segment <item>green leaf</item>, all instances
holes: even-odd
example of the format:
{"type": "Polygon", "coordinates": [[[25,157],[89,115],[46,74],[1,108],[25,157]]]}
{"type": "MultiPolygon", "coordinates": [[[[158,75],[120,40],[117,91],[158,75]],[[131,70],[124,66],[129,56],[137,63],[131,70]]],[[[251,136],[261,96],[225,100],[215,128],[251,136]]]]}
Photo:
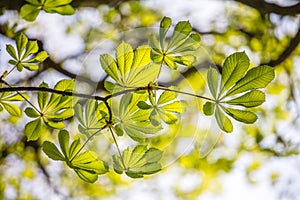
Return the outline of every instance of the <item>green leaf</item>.
{"type": "Polygon", "coordinates": [[[27,2],[34,5],[38,6],[42,3],[38,0],[26,0],[26,2],[27,2]]]}
{"type": "Polygon", "coordinates": [[[198,33],[192,33],[181,43],[179,43],[179,45],[173,49],[172,48],[172,52],[177,53],[189,51],[193,51],[197,50],[200,46],[201,37],[200,36],[198,33]]]}
{"type": "Polygon", "coordinates": [[[38,50],[38,46],[37,41],[28,41],[28,43],[26,45],[26,50],[24,54],[21,59],[22,59],[22,60],[26,58],[31,54],[33,54],[37,52],[38,50]]]}
{"type": "Polygon", "coordinates": [[[26,124],[25,127],[24,131],[27,137],[27,141],[36,140],[40,137],[42,128],[42,122],[41,118],[39,118],[37,119],[32,121],[26,124]]]}
{"type": "Polygon", "coordinates": [[[192,29],[192,28],[191,24],[187,21],[182,21],[178,23],[177,23],[174,30],[173,35],[172,35],[168,45],[168,49],[170,49],[174,47],[175,45],[179,43],[191,33],[192,29]]]}
{"type": "Polygon", "coordinates": [[[6,45],[6,50],[9,54],[9,55],[15,59],[16,61],[17,59],[17,57],[16,52],[13,46],[9,44],[6,45]]]}
{"type": "Polygon", "coordinates": [[[18,57],[20,60],[21,56],[21,55],[25,48],[28,42],[28,38],[22,33],[20,33],[16,38],[16,45],[18,53],[18,57]]]}
{"type": "Polygon", "coordinates": [[[71,15],[75,13],[75,12],[74,8],[70,5],[63,5],[65,6],[50,7],[46,7],[45,5],[44,9],[46,12],[51,13],[58,13],[62,15],[71,15]]]}
{"type": "Polygon", "coordinates": [[[40,115],[40,114],[36,112],[37,111],[30,107],[27,107],[24,112],[25,112],[25,113],[28,117],[35,118],[39,117],[40,115]]]}
{"type": "Polygon", "coordinates": [[[224,65],[222,69],[222,76],[221,89],[221,93],[228,89],[232,86],[243,77],[247,70],[249,66],[249,59],[245,52],[237,52],[227,57],[224,63],[224,65]]]}
{"type": "Polygon", "coordinates": [[[218,125],[221,129],[222,130],[228,133],[231,133],[233,130],[233,126],[229,118],[223,113],[219,107],[220,106],[216,106],[215,117],[218,124],[218,125]]]}
{"type": "Polygon", "coordinates": [[[207,78],[209,89],[212,95],[216,100],[217,98],[217,96],[219,84],[219,74],[217,70],[213,68],[209,68],[209,69],[207,73],[207,78]]]}
{"type": "Polygon", "coordinates": [[[43,144],[43,150],[46,155],[50,158],[54,160],[58,160],[65,161],[65,159],[63,155],[61,154],[56,146],[56,145],[51,142],[47,141],[46,140],[43,144]]]}
{"type": "Polygon", "coordinates": [[[62,152],[66,158],[69,158],[69,139],[70,139],[68,131],[64,130],[61,130],[58,134],[58,136],[60,147],[62,151],[62,152]]]}
{"type": "Polygon", "coordinates": [[[245,91],[254,89],[263,88],[265,87],[274,79],[275,75],[274,70],[272,67],[265,65],[261,66],[260,66],[253,68],[247,72],[247,74],[240,80],[227,92],[226,96],[237,94],[245,91]]]}
{"type": "MultiPolygon", "coordinates": [[[[150,48],[147,46],[142,46],[138,47],[134,52],[129,44],[123,42],[116,48],[116,56],[117,62],[110,56],[106,54],[100,56],[101,65],[104,71],[116,81],[118,85],[122,86],[123,88],[134,87],[142,87],[147,85],[151,82],[154,82],[157,78],[160,71],[160,66],[155,64],[151,63],[150,54],[150,48]]],[[[116,85],[113,90],[119,90],[116,85]]]]}
{"type": "Polygon", "coordinates": [[[117,47],[116,52],[116,58],[122,79],[123,83],[127,82],[126,81],[126,78],[129,72],[133,62],[134,54],[132,48],[129,44],[123,42],[117,47]]]}
{"type": "Polygon", "coordinates": [[[97,175],[94,171],[90,171],[78,169],[74,168],[74,170],[79,177],[80,178],[84,181],[90,183],[94,183],[98,178],[98,173],[97,175]]]}
{"type": "Polygon", "coordinates": [[[100,55],[100,60],[101,66],[106,73],[112,78],[116,81],[119,82],[120,82],[120,77],[116,63],[113,58],[110,55],[106,54],[102,54],[104,55],[100,55]]]}
{"type": "Polygon", "coordinates": [[[227,114],[229,115],[238,121],[245,123],[250,124],[254,123],[257,119],[257,115],[250,111],[246,111],[242,110],[228,108],[224,108],[227,114]]]}
{"type": "Polygon", "coordinates": [[[137,105],[140,109],[146,110],[152,108],[152,106],[147,104],[145,101],[139,101],[137,105]]]}
{"type": "Polygon", "coordinates": [[[13,104],[9,103],[1,102],[1,104],[10,115],[18,117],[21,117],[22,113],[19,107],[13,104]]]}
{"type": "MultiPolygon", "coordinates": [[[[38,103],[41,110],[45,110],[44,109],[49,99],[49,93],[47,92],[38,92],[38,103]]],[[[43,83],[39,85],[39,87],[43,87],[48,88],[48,84],[47,84],[43,82],[43,83]]]]}
{"type": "Polygon", "coordinates": [[[265,94],[261,91],[257,90],[253,90],[239,97],[226,101],[225,103],[232,105],[238,105],[243,106],[248,108],[253,107],[255,107],[261,105],[264,101],[265,103],[265,94]]]}
{"type": "Polygon", "coordinates": [[[167,17],[165,17],[161,20],[160,24],[159,35],[160,40],[160,44],[162,48],[163,52],[164,50],[164,42],[166,35],[166,34],[170,27],[172,23],[172,22],[171,18],[167,17]]]}
{"type": "Polygon", "coordinates": [[[126,175],[132,178],[140,178],[144,176],[145,175],[149,175],[157,172],[161,170],[161,164],[158,162],[161,160],[162,156],[162,151],[158,149],[153,147],[148,149],[147,146],[143,145],[137,145],[131,152],[129,148],[123,151],[122,158],[116,155],[113,156],[114,166],[114,170],[118,173],[120,174],[124,172],[126,173],[126,175]],[[124,162],[125,166],[123,164],[124,162]]]}
{"type": "Polygon", "coordinates": [[[56,7],[66,5],[71,3],[73,1],[71,0],[48,0],[45,2],[45,6],[52,7],[56,7]]]}
{"type": "Polygon", "coordinates": [[[35,5],[26,4],[23,6],[22,7],[20,11],[20,14],[22,18],[28,21],[34,21],[38,15],[40,11],[40,9],[35,5]]]}
{"type": "Polygon", "coordinates": [[[159,98],[157,102],[157,104],[163,104],[168,103],[173,100],[176,99],[177,95],[175,92],[169,91],[164,91],[159,97],[159,98]]]}
{"type": "Polygon", "coordinates": [[[203,111],[205,115],[209,116],[213,115],[215,108],[215,103],[210,102],[206,102],[203,106],[203,111]]]}
{"type": "Polygon", "coordinates": [[[61,129],[65,128],[65,126],[63,122],[58,122],[52,121],[45,119],[44,118],[44,122],[48,127],[56,129],[61,129]]]}

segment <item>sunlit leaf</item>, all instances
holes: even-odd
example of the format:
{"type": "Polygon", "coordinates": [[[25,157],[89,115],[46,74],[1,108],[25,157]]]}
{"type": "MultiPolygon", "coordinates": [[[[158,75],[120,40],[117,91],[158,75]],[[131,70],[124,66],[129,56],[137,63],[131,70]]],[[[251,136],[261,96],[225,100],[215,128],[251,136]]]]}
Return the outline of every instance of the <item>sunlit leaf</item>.
{"type": "Polygon", "coordinates": [[[226,90],[230,88],[232,86],[243,77],[247,70],[249,66],[249,59],[245,52],[239,52],[235,53],[226,58],[222,70],[221,92],[222,93],[226,90]]]}
{"type": "Polygon", "coordinates": [[[65,161],[65,159],[63,155],[59,151],[55,144],[51,143],[53,142],[45,141],[43,144],[43,150],[48,157],[54,160],[58,160],[65,161]]]}
{"type": "Polygon", "coordinates": [[[209,89],[212,95],[216,100],[217,97],[218,90],[219,84],[219,74],[217,70],[213,68],[209,68],[208,72],[207,73],[207,78],[209,89]]]}
{"type": "Polygon", "coordinates": [[[226,132],[229,133],[233,131],[233,126],[229,118],[223,113],[219,107],[220,106],[216,106],[215,117],[218,124],[221,129],[226,132]]]}
{"type": "Polygon", "coordinates": [[[265,94],[261,91],[257,90],[253,90],[239,97],[226,101],[225,103],[232,105],[240,105],[248,108],[251,107],[255,107],[261,105],[264,101],[265,103],[265,94]]]}
{"type": "Polygon", "coordinates": [[[274,78],[275,76],[274,69],[271,67],[264,65],[263,66],[259,66],[252,69],[248,71],[246,75],[240,80],[227,92],[227,96],[236,94],[250,90],[254,89],[263,88],[267,86],[274,78]]]}
{"type": "Polygon", "coordinates": [[[238,121],[245,123],[250,124],[254,123],[257,119],[257,115],[250,111],[247,111],[235,109],[229,108],[225,108],[226,113],[231,116],[238,121]]]}
{"type": "Polygon", "coordinates": [[[215,108],[215,103],[210,102],[206,102],[203,106],[203,110],[204,114],[208,116],[213,115],[215,108]]]}
{"type": "Polygon", "coordinates": [[[162,166],[159,162],[161,159],[162,155],[162,151],[158,149],[153,147],[148,149],[147,146],[143,145],[137,145],[131,152],[128,147],[124,152],[123,150],[122,158],[121,158],[117,155],[113,155],[114,166],[114,170],[118,173],[122,174],[121,173],[125,172],[129,177],[134,178],[140,178],[144,176],[145,175],[149,175],[157,172],[160,171],[162,166]]]}
{"type": "Polygon", "coordinates": [[[32,140],[36,140],[40,137],[42,128],[42,122],[41,118],[39,118],[30,122],[25,125],[24,133],[26,134],[27,138],[28,141],[32,140]]]}

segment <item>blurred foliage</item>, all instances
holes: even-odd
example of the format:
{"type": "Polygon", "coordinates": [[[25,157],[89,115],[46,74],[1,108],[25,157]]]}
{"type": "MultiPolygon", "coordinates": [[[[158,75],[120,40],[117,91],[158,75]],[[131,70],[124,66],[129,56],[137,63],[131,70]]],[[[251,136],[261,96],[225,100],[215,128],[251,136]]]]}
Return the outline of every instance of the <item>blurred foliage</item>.
{"type": "MultiPolygon", "coordinates": [[[[274,159],[282,160],[298,156],[300,140],[299,136],[300,96],[300,75],[298,71],[300,49],[298,46],[289,57],[275,66],[276,78],[266,90],[266,97],[267,101],[262,108],[254,108],[253,111],[259,115],[256,124],[244,126],[240,123],[238,130],[230,135],[215,133],[214,123],[203,121],[203,116],[198,114],[203,108],[203,103],[193,98],[184,98],[188,103],[187,112],[181,117],[179,124],[174,124],[163,130],[164,134],[151,138],[151,145],[164,150],[163,165],[163,171],[157,175],[148,177],[143,180],[133,180],[112,171],[105,176],[100,176],[98,181],[93,184],[86,183],[77,178],[75,173],[65,168],[63,164],[58,164],[49,160],[41,150],[42,142],[46,140],[53,141],[57,138],[58,131],[50,129],[45,129],[39,140],[29,142],[25,139],[22,128],[26,121],[22,120],[16,121],[16,125],[11,125],[11,119],[6,115],[1,115],[0,128],[0,199],[39,199],[39,194],[28,188],[27,185],[39,186],[48,189],[50,197],[82,199],[87,198],[91,199],[108,198],[124,194],[124,190],[135,187],[144,181],[153,185],[159,182],[169,170],[176,168],[177,177],[191,175],[199,180],[191,179],[196,182],[194,187],[187,191],[180,186],[180,177],[169,186],[178,199],[196,199],[205,192],[210,191],[217,193],[222,190],[221,177],[225,174],[230,174],[241,159],[245,157],[250,157],[251,162],[245,164],[245,174],[250,184],[257,184],[253,175],[274,159]],[[202,158],[201,145],[209,145],[208,155],[202,158]]],[[[273,14],[262,15],[257,10],[244,5],[235,3],[226,7],[226,15],[227,24],[226,28],[220,31],[216,25],[211,25],[212,34],[206,34],[202,36],[202,47],[208,50],[212,60],[216,66],[223,66],[224,59],[232,52],[246,50],[254,61],[254,65],[266,64],[279,58],[282,53],[290,46],[290,42],[296,33],[292,30],[284,30],[281,25],[286,22],[296,23],[300,16],[278,16],[273,14]]],[[[95,8],[78,8],[75,13],[74,21],[65,26],[66,34],[76,34],[84,41],[85,45],[84,49],[78,56],[67,58],[60,65],[67,66],[68,61],[82,61],[94,49],[107,49],[106,41],[110,42],[109,48],[114,49],[120,41],[130,38],[132,29],[152,26],[160,20],[162,16],[161,12],[147,7],[138,1],[122,2],[114,6],[108,5],[101,5],[95,8]],[[94,12],[95,21],[102,21],[95,25],[93,20],[86,20],[85,12],[94,12]]],[[[205,94],[209,92],[206,86],[205,69],[208,65],[195,71],[176,82],[178,88],[205,94]]],[[[24,25],[21,20],[16,23],[11,24],[10,19],[1,21],[0,33],[9,38],[14,38],[21,32],[35,27],[30,24],[24,25]]],[[[94,140],[86,147],[97,152],[114,152],[112,142],[108,132],[101,135],[101,140],[94,140]]],[[[142,32],[135,41],[130,41],[133,47],[147,43],[147,34],[142,32]]],[[[275,188],[280,181],[281,173],[275,170],[268,174],[275,188]]],[[[94,72],[87,68],[82,63],[80,75],[91,78],[94,72]]],[[[176,81],[180,74],[166,70],[167,80],[176,81]]],[[[199,57],[196,61],[196,67],[207,61],[207,57],[199,57]]],[[[74,130],[74,119],[68,119],[70,123],[65,125],[74,130]]],[[[81,137],[75,130],[71,137],[76,138],[81,137]]],[[[109,156],[100,153],[101,159],[109,156]]],[[[46,43],[47,38],[37,38],[46,43]]],[[[32,84],[34,77],[25,84],[32,84]]],[[[155,192],[159,194],[160,190],[156,188],[155,192]]],[[[4,72],[5,66],[0,71],[4,72]]],[[[125,137],[123,142],[128,142],[125,137]]]]}

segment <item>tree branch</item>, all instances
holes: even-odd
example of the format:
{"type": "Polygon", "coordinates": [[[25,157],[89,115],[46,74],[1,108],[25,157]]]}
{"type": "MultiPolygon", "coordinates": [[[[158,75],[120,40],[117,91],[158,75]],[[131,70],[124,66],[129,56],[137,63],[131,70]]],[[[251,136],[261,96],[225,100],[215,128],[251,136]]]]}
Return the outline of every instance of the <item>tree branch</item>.
{"type": "Polygon", "coordinates": [[[269,3],[263,0],[233,0],[235,1],[244,4],[257,10],[263,15],[271,13],[273,13],[281,15],[290,15],[290,16],[299,14],[300,12],[300,3],[294,4],[296,5],[289,6],[283,7],[285,6],[280,6],[276,4],[272,3],[269,3]]]}
{"type": "Polygon", "coordinates": [[[272,67],[274,67],[280,64],[284,61],[292,54],[299,44],[300,40],[300,25],[299,28],[295,36],[290,41],[289,45],[287,47],[276,60],[272,60],[267,63],[263,63],[272,67]]]}

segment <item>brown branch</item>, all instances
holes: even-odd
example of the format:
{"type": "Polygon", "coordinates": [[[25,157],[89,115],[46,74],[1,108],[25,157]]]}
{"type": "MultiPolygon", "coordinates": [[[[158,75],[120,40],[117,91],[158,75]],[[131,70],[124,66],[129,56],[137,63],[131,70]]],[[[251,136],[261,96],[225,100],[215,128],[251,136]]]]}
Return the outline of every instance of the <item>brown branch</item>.
{"type": "Polygon", "coordinates": [[[272,67],[274,67],[280,64],[284,61],[292,54],[299,44],[300,40],[300,26],[299,24],[299,28],[295,36],[291,39],[289,44],[285,50],[281,53],[277,59],[269,61],[268,63],[263,63],[272,67]]]}
{"type": "Polygon", "coordinates": [[[235,1],[244,4],[257,10],[263,15],[271,13],[273,13],[281,15],[290,15],[290,16],[299,14],[300,12],[300,3],[294,4],[296,5],[289,6],[283,7],[285,6],[280,6],[276,4],[272,3],[269,3],[263,0],[233,0],[235,1]]]}

